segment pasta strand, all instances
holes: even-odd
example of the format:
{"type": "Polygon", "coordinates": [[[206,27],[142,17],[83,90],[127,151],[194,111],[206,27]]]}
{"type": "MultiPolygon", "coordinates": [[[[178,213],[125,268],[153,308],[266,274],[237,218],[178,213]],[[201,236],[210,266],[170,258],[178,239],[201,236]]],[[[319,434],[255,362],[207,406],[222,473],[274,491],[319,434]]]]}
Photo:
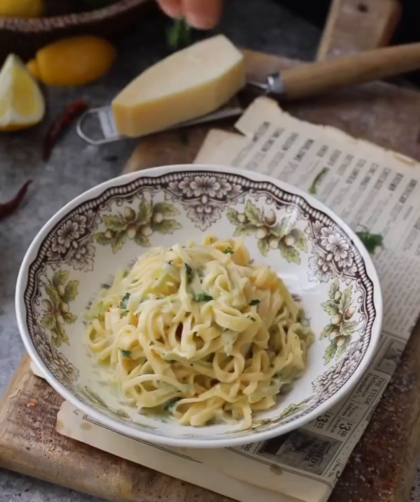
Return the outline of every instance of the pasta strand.
{"type": "Polygon", "coordinates": [[[286,389],[306,369],[308,349],[314,339],[312,331],[300,322],[302,312],[281,279],[269,267],[251,264],[249,252],[240,240],[219,240],[209,235],[201,246],[190,243],[186,246],[174,245],[171,249],[153,248],[140,257],[128,273],[118,272],[110,289],[104,291],[90,309],[85,337],[85,343],[95,361],[108,371],[109,381],[117,385],[125,401],[136,406],[139,411],[167,412],[181,424],[199,426],[220,421],[242,420],[242,428],[252,427],[252,413],[274,407],[282,388],[286,389]]]}

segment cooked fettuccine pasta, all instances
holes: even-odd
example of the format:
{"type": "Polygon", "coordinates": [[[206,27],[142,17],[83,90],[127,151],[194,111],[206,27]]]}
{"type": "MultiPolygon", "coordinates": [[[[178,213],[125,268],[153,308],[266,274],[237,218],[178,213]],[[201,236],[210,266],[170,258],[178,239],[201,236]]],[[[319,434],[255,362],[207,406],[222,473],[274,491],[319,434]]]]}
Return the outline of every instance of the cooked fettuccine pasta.
{"type": "Polygon", "coordinates": [[[105,291],[89,311],[91,320],[86,330],[86,345],[97,362],[107,369],[108,378],[117,385],[125,399],[140,410],[166,411],[183,425],[202,426],[209,423],[241,420],[244,428],[252,427],[252,413],[273,407],[282,389],[286,390],[305,369],[308,349],[313,340],[312,331],[301,323],[302,312],[279,277],[268,267],[251,264],[249,254],[241,241],[223,240],[206,237],[203,245],[175,245],[170,249],[154,248],[141,255],[129,272],[117,274],[111,287],[105,291]]]}

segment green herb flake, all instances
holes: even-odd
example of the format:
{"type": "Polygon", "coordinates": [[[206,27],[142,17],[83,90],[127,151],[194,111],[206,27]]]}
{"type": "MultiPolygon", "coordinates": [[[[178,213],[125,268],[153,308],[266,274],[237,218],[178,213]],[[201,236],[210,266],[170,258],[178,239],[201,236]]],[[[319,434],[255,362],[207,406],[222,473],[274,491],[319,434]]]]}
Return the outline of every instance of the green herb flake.
{"type": "Polygon", "coordinates": [[[329,169],[325,167],[321,169],[321,170],[315,177],[309,189],[309,193],[315,195],[317,192],[317,187],[322,180],[322,179],[327,173],[329,169]]]}
{"type": "Polygon", "coordinates": [[[127,316],[129,314],[129,310],[126,310],[120,313],[122,314],[120,316],[121,318],[127,316]]]}
{"type": "Polygon", "coordinates": [[[248,316],[248,320],[249,319],[254,322],[257,320],[252,316],[248,316]]]}
{"type": "Polygon", "coordinates": [[[209,295],[203,292],[194,295],[193,300],[196,302],[208,302],[213,300],[213,298],[209,295]]]}
{"type": "Polygon", "coordinates": [[[130,293],[126,293],[122,299],[120,303],[120,309],[124,310],[128,309],[127,308],[128,301],[130,297],[130,293]]]}
{"type": "Polygon", "coordinates": [[[184,263],[185,268],[186,270],[187,284],[189,284],[192,282],[193,278],[193,271],[191,267],[186,263],[184,263]]]}
{"type": "Polygon", "coordinates": [[[129,350],[124,350],[120,349],[123,356],[123,357],[127,357],[127,358],[131,357],[131,351],[129,350]]]}
{"type": "Polygon", "coordinates": [[[262,302],[258,299],[254,299],[248,304],[251,306],[255,306],[260,304],[262,302]]]}
{"type": "Polygon", "coordinates": [[[167,401],[164,407],[165,411],[172,411],[172,409],[177,402],[183,398],[180,397],[176,397],[167,401]]]}
{"type": "Polygon", "coordinates": [[[223,252],[225,254],[233,254],[234,252],[233,248],[230,246],[226,248],[223,252]]]}
{"type": "Polygon", "coordinates": [[[370,254],[374,254],[375,251],[377,247],[381,247],[383,244],[383,236],[379,234],[373,234],[367,231],[362,231],[364,232],[358,232],[357,235],[365,246],[368,251],[370,254]]]}

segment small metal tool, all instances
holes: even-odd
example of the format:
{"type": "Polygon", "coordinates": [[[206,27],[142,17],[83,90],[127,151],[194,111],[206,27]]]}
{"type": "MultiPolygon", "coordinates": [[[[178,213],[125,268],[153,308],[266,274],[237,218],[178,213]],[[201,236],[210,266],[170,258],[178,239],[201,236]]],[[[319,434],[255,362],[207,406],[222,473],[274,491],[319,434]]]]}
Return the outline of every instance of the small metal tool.
{"type": "MultiPolygon", "coordinates": [[[[98,146],[122,140],[127,138],[119,134],[116,128],[111,106],[90,109],[81,116],[77,124],[76,129],[78,134],[83,140],[92,145],[98,146]]],[[[232,117],[238,117],[244,112],[238,100],[234,97],[228,104],[212,113],[205,116],[170,127],[166,130],[172,130],[224,119],[232,117]]]]}

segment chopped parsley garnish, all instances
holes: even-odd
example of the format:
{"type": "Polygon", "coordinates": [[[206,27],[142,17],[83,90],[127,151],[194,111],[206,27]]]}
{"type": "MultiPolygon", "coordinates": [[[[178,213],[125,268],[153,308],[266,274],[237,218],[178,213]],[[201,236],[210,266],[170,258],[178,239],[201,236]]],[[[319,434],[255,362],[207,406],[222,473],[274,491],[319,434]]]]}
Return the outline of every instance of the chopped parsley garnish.
{"type": "Polygon", "coordinates": [[[259,299],[254,299],[248,304],[251,306],[255,306],[260,304],[261,303],[259,299]]]}
{"type": "Polygon", "coordinates": [[[121,317],[124,317],[128,315],[129,311],[130,310],[126,310],[122,312],[121,313],[121,317]]]}
{"type": "Polygon", "coordinates": [[[317,188],[320,183],[325,175],[327,174],[329,169],[325,167],[321,169],[321,170],[315,177],[309,189],[309,193],[315,195],[317,192],[317,188]]]}
{"type": "Polygon", "coordinates": [[[164,407],[166,411],[170,411],[171,412],[174,405],[182,398],[178,397],[176,397],[167,401],[164,407]]]}
{"type": "Polygon", "coordinates": [[[124,357],[131,357],[131,351],[129,350],[124,350],[120,349],[123,356],[124,357]]]}
{"type": "Polygon", "coordinates": [[[214,299],[213,298],[213,297],[203,292],[194,295],[193,300],[196,302],[208,302],[214,299]]]}
{"type": "Polygon", "coordinates": [[[130,293],[126,293],[122,299],[120,303],[120,309],[126,310],[127,308],[127,304],[130,297],[130,293]]]}
{"type": "Polygon", "coordinates": [[[248,316],[248,317],[251,321],[255,322],[257,320],[252,316],[248,316]]]}
{"type": "Polygon", "coordinates": [[[191,267],[186,263],[184,263],[185,268],[186,270],[187,284],[191,283],[193,279],[193,271],[191,267]]]}
{"type": "Polygon", "coordinates": [[[230,246],[226,248],[223,252],[225,254],[233,254],[234,252],[233,248],[230,246]]]}
{"type": "Polygon", "coordinates": [[[381,247],[383,244],[383,236],[379,234],[374,234],[367,231],[362,231],[364,232],[358,232],[357,235],[365,246],[368,251],[370,254],[374,254],[375,251],[377,247],[381,247]]]}

